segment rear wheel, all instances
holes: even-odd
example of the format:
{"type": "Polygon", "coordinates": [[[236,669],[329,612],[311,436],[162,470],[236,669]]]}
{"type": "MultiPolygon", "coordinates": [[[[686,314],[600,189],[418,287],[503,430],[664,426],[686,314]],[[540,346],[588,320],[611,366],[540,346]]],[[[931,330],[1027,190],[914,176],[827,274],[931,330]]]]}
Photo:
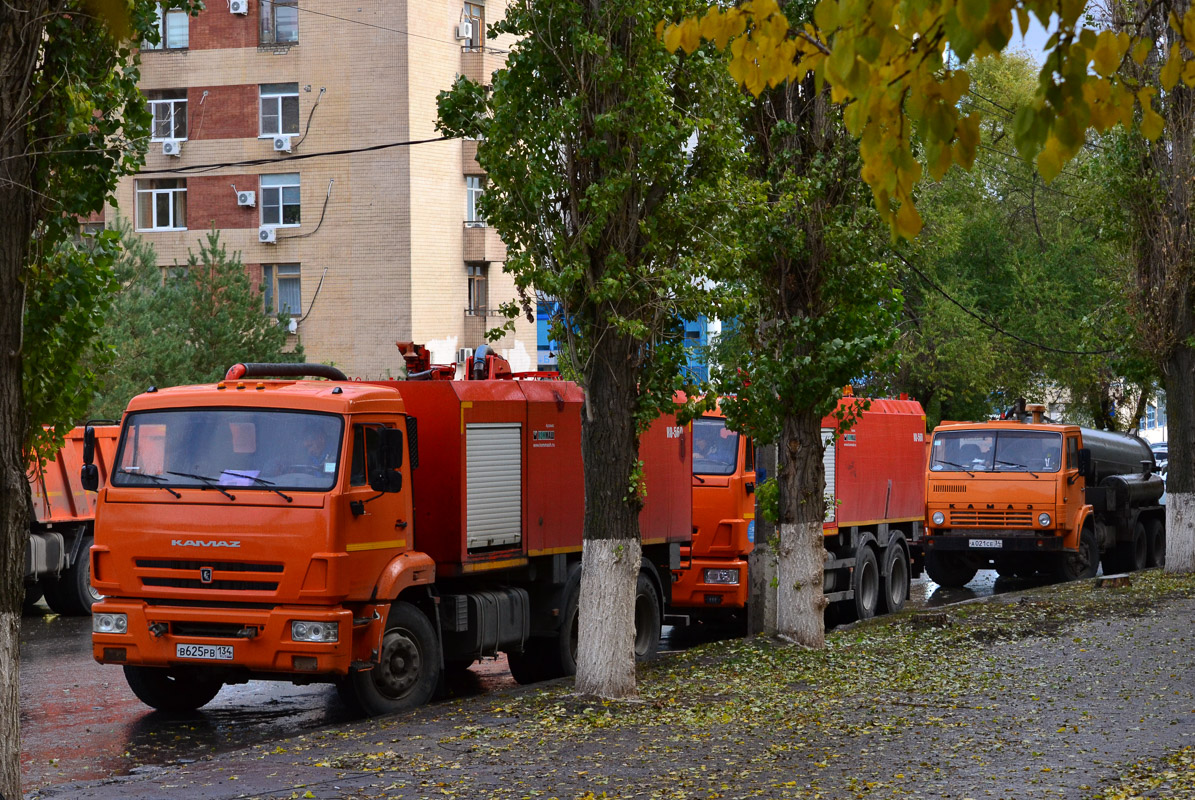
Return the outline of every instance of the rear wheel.
{"type": "Polygon", "coordinates": [[[1100,557],[1098,546],[1091,526],[1085,526],[1081,533],[1078,551],[1074,553],[1062,553],[1057,563],[1056,574],[1059,579],[1065,581],[1079,580],[1094,577],[1099,567],[1100,557]]]}
{"type": "Polygon", "coordinates": [[[1146,524],[1146,536],[1148,547],[1148,567],[1160,567],[1165,565],[1166,553],[1166,540],[1164,523],[1158,519],[1151,519],[1146,524]]]}
{"type": "Polygon", "coordinates": [[[513,678],[520,684],[527,684],[575,674],[576,670],[580,576],[578,571],[565,584],[560,628],[552,636],[531,638],[526,641],[522,652],[507,652],[508,664],[513,678]]]}
{"type": "Polygon", "coordinates": [[[89,552],[94,537],[89,533],[84,536],[76,561],[57,578],[47,580],[45,587],[45,595],[47,603],[54,611],[62,615],[77,616],[89,615],[94,604],[103,598],[91,585],[89,552]]]}
{"type": "Polygon", "coordinates": [[[660,601],[653,585],[646,573],[640,571],[637,581],[634,615],[635,629],[635,656],[637,661],[645,661],[654,658],[657,653],[661,635],[661,610],[660,601]]]}
{"type": "Polygon", "coordinates": [[[852,587],[854,591],[854,612],[857,619],[867,619],[874,617],[879,607],[881,591],[881,578],[878,564],[874,550],[868,546],[864,546],[857,552],[855,568],[852,577],[852,587]]]}
{"type": "Polygon", "coordinates": [[[126,680],[133,693],[144,703],[158,710],[169,713],[182,713],[195,711],[214,699],[223,685],[221,681],[205,675],[197,670],[185,668],[167,668],[126,665],[124,671],[126,680]]]}
{"type": "Polygon", "coordinates": [[[960,588],[974,578],[978,568],[970,557],[962,553],[931,551],[926,554],[925,561],[925,569],[931,580],[942,586],[950,588],[960,588]]]}
{"type": "Polygon", "coordinates": [[[903,545],[899,542],[892,542],[886,550],[884,557],[883,581],[884,587],[881,612],[886,613],[896,613],[903,609],[909,593],[910,578],[909,557],[903,545]]]}
{"type": "Polygon", "coordinates": [[[430,701],[438,685],[441,669],[440,645],[434,629],[427,616],[411,603],[400,601],[392,605],[388,616],[378,663],[368,670],[352,671],[337,684],[342,698],[367,715],[374,716],[412,709],[430,701]]]}

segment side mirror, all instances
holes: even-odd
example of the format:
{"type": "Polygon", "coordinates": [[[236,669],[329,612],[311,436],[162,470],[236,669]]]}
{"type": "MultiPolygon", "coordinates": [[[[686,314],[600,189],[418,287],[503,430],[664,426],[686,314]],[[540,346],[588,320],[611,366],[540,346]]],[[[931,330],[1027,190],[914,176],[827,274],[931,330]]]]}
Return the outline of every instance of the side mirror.
{"type": "Polygon", "coordinates": [[[378,439],[380,470],[370,475],[370,487],[375,491],[386,493],[400,491],[402,487],[402,476],[400,471],[403,461],[403,449],[404,439],[402,430],[383,428],[378,431],[379,435],[378,439]]]}
{"type": "Polygon", "coordinates": [[[89,425],[84,430],[83,442],[84,440],[82,457],[84,465],[92,465],[94,461],[96,438],[95,429],[89,425]]]}
{"type": "Polygon", "coordinates": [[[1078,471],[1080,476],[1086,479],[1089,479],[1094,476],[1091,451],[1085,447],[1078,450],[1078,471]]]}

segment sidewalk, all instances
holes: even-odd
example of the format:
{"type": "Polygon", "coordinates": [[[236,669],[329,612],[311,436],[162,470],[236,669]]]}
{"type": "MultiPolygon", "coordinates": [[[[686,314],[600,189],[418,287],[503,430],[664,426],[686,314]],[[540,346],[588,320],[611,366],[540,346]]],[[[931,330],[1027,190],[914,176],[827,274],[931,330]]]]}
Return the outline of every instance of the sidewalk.
{"type": "Polygon", "coordinates": [[[1097,588],[1090,582],[1040,588],[933,611],[907,612],[831,633],[825,651],[812,652],[759,640],[719,642],[670,656],[640,671],[640,699],[611,705],[574,697],[570,680],[432,706],[410,714],[320,731],[281,743],[104,782],[48,787],[27,798],[65,800],[288,798],[601,798],[1102,798],[1195,798],[1195,579],[1151,572],[1134,575],[1130,588],[1097,588]]]}

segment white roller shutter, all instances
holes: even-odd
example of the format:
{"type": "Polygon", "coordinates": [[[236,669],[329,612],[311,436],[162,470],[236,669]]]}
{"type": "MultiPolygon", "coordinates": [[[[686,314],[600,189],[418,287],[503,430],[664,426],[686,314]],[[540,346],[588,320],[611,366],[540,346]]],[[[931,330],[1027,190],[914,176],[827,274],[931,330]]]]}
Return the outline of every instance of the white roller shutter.
{"type": "Polygon", "coordinates": [[[835,466],[835,444],[833,440],[833,429],[823,428],[821,433],[824,450],[823,461],[825,476],[825,488],[826,510],[825,522],[834,522],[836,517],[835,466]]]}
{"type": "Polygon", "coordinates": [[[466,543],[469,550],[521,542],[521,477],[522,426],[517,423],[477,423],[466,425],[466,543]]]}

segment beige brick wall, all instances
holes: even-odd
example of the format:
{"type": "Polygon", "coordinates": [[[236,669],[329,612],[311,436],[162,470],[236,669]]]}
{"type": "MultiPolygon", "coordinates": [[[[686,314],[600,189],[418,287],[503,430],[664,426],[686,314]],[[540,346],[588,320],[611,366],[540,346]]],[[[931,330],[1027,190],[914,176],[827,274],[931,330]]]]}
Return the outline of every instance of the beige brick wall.
{"type": "MultiPolygon", "coordinates": [[[[142,177],[167,176],[156,170],[265,158],[266,165],[224,167],[203,175],[300,172],[302,226],[278,229],[278,245],[259,244],[256,227],[225,230],[221,239],[248,264],[302,263],[302,319],[298,335],[311,361],[333,362],[353,376],[382,377],[396,373],[401,362],[394,341],[411,340],[432,344],[437,360],[452,360],[466,337],[467,284],[462,250],[465,191],[461,142],[454,141],[286,162],[273,151],[271,139],[200,139],[184,143],[181,159],[161,155],[160,146],[152,146],[142,177]],[[332,182],[323,223],[318,224],[332,182]]],[[[361,0],[350,5],[323,0],[300,0],[299,43],[288,48],[237,48],[145,53],[142,68],[142,89],[298,82],[301,137],[314,106],[309,133],[293,151],[293,156],[435,137],[436,93],[450,86],[461,69],[461,48],[454,35],[461,12],[460,0],[361,0]]],[[[189,219],[187,232],[144,232],[164,265],[183,260],[206,234],[202,222],[189,219]]],[[[514,368],[534,369],[535,327],[525,321],[497,347],[515,358],[514,368]]],[[[513,296],[513,287],[496,262],[490,265],[490,306],[513,296]]],[[[201,129],[206,114],[231,114],[231,109],[203,108],[209,98],[188,108],[189,130],[201,129]]],[[[122,215],[134,215],[134,178],[123,179],[116,195],[122,215]]],[[[505,4],[486,3],[487,20],[497,19],[505,4]]],[[[223,4],[214,4],[200,14],[229,14],[223,4]]],[[[236,204],[230,187],[227,202],[236,204]]]]}

